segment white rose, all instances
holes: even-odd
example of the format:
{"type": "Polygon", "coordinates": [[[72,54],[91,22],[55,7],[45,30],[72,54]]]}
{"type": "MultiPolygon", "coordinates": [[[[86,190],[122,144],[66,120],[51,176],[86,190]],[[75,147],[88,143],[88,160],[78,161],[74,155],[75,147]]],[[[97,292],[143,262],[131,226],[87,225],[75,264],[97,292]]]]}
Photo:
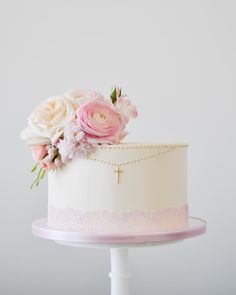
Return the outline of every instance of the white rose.
{"type": "Polygon", "coordinates": [[[58,96],[48,98],[37,107],[34,110],[28,118],[28,127],[21,133],[20,137],[27,142],[27,145],[46,144],[54,143],[63,133],[64,127],[75,118],[75,109],[74,105],[72,101],[66,98],[58,96]]]}
{"type": "Polygon", "coordinates": [[[63,94],[68,100],[72,101],[73,105],[76,104],[77,106],[77,108],[83,104],[87,102],[92,99],[104,99],[104,97],[98,92],[90,90],[72,89],[63,94]]]}

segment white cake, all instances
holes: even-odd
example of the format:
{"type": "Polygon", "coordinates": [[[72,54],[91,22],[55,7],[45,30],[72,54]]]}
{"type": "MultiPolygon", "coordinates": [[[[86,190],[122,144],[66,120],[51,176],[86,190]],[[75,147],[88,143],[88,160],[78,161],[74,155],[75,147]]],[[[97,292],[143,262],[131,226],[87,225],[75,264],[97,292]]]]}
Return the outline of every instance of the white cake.
{"type": "Polygon", "coordinates": [[[70,231],[106,233],[131,233],[178,229],[187,226],[188,218],[187,191],[187,144],[134,144],[128,143],[113,145],[102,145],[87,158],[76,157],[65,166],[49,173],[48,180],[48,225],[53,228],[70,231]]]}

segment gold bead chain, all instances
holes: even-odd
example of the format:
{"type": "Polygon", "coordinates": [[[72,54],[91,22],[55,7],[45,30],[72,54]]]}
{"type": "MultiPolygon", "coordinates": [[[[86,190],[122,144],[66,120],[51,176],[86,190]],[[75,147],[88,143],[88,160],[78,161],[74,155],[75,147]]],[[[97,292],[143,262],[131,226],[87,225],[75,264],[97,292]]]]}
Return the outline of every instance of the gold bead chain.
{"type": "Polygon", "coordinates": [[[125,166],[142,161],[150,159],[160,155],[168,153],[177,148],[175,147],[170,150],[166,151],[164,151],[148,156],[137,159],[126,161],[127,162],[115,163],[113,162],[100,159],[92,158],[88,157],[87,159],[93,161],[105,164],[112,166],[125,166]]]}
{"type": "Polygon", "coordinates": [[[104,144],[106,145],[101,145],[97,148],[102,150],[105,149],[112,149],[110,150],[117,149],[122,150],[139,149],[152,149],[157,148],[157,147],[161,149],[165,149],[171,147],[177,147],[179,148],[184,147],[188,147],[188,145],[186,144],[162,144],[158,145],[153,144],[145,145],[125,145],[119,144],[121,145],[110,145],[104,144]]]}
{"type": "MultiPolygon", "coordinates": [[[[162,147],[169,148],[168,150],[162,150],[162,151],[149,156],[143,157],[141,158],[128,161],[119,163],[115,163],[111,161],[107,161],[105,160],[88,157],[87,156],[87,160],[93,161],[107,165],[114,167],[115,167],[114,172],[118,174],[116,174],[117,184],[121,183],[120,182],[120,173],[124,171],[120,169],[122,168],[121,167],[136,163],[156,157],[161,155],[166,154],[178,148],[185,147],[187,147],[187,145],[174,145],[170,148],[167,146],[160,146],[162,147]]],[[[126,149],[128,148],[123,148],[126,149]]]]}

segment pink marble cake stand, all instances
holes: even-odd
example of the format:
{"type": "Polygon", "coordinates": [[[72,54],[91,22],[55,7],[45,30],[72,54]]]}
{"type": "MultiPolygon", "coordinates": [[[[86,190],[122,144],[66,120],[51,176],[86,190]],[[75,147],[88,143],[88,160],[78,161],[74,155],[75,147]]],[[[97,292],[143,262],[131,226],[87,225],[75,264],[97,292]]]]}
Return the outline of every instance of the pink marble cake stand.
{"type": "Polygon", "coordinates": [[[111,279],[111,295],[129,295],[128,281],[129,277],[128,268],[128,248],[163,245],[177,242],[189,238],[195,237],[204,234],[206,231],[206,222],[199,218],[193,217],[189,217],[189,222],[188,227],[180,230],[143,233],[114,234],[94,233],[87,233],[71,232],[58,230],[48,227],[47,223],[47,219],[36,220],[32,225],[32,234],[38,237],[55,241],[57,243],[68,246],[79,247],[102,248],[107,248],[111,249],[111,271],[109,275],[111,279]]]}

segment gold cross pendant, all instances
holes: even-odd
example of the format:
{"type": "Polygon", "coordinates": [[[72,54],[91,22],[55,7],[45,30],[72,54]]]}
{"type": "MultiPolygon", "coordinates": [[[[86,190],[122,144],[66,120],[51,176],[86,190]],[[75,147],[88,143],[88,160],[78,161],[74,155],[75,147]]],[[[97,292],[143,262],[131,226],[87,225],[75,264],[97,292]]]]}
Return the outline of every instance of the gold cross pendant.
{"type": "Polygon", "coordinates": [[[114,173],[116,173],[116,176],[117,184],[121,183],[120,182],[120,173],[124,172],[122,171],[124,170],[121,170],[120,166],[116,166],[115,171],[114,169],[114,173]]]}

